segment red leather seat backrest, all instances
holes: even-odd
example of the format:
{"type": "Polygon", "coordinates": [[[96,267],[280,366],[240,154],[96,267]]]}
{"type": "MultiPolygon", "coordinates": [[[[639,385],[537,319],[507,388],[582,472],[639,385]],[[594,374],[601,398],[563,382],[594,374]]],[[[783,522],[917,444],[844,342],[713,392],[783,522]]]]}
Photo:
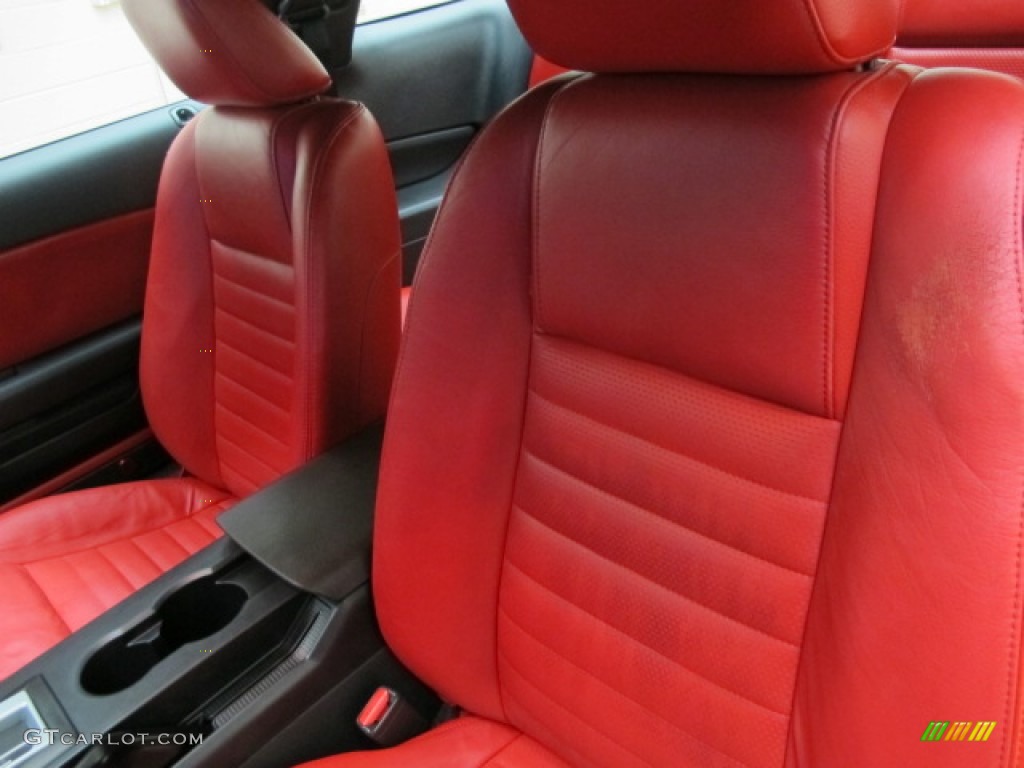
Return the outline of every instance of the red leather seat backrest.
{"type": "Polygon", "coordinates": [[[896,1],[736,2],[661,0],[645,4],[512,0],[511,7],[537,53],[568,67],[606,73],[542,85],[491,124],[460,168],[442,208],[413,295],[385,443],[374,554],[376,602],[385,636],[404,662],[449,700],[480,716],[513,724],[571,764],[602,766],[1008,766],[1017,742],[1020,634],[1024,344],[1021,287],[1021,126],[1024,122],[1024,85],[983,73],[928,73],[892,63],[861,64],[889,49],[896,29],[896,1]],[[934,719],[1000,719],[999,737],[964,752],[922,751],[921,734],[934,719]]]}
{"type": "Polygon", "coordinates": [[[143,330],[142,386],[149,419],[160,440],[191,473],[240,495],[250,492],[384,414],[400,332],[398,211],[385,146],[374,120],[360,104],[317,97],[331,82],[314,55],[257,0],[201,0],[154,3],[130,0],[125,9],[141,37],[177,84],[194,98],[214,104],[183,130],[168,155],[161,181],[143,330]]]}
{"type": "Polygon", "coordinates": [[[977,67],[1024,78],[1024,4],[1018,0],[905,0],[900,31],[896,45],[890,55],[895,59],[928,67],[977,67]]]}

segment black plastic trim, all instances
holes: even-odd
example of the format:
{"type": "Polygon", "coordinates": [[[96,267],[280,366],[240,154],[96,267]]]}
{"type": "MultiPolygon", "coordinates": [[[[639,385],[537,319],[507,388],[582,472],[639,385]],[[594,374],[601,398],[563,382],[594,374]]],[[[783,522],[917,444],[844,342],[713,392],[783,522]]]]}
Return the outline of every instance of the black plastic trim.
{"type": "MultiPolygon", "coordinates": [[[[138,382],[140,322],[131,320],[16,367],[14,374],[0,381],[0,503],[17,497],[145,428],[146,424],[138,382]]],[[[161,452],[154,452],[149,463],[137,465],[140,472],[154,471],[161,463],[161,452]]],[[[132,479],[132,472],[126,472],[119,479],[132,479]]]]}
{"type": "Polygon", "coordinates": [[[141,320],[133,319],[18,366],[16,374],[0,381],[0,432],[28,419],[72,400],[79,395],[115,377],[122,372],[135,372],[138,366],[141,320]]]}
{"type": "Polygon", "coordinates": [[[388,145],[395,176],[395,186],[400,189],[421,182],[444,172],[455,164],[468,146],[476,132],[473,126],[462,126],[394,141],[388,145]]]}
{"type": "MultiPolygon", "coordinates": [[[[46,728],[66,733],[71,732],[71,722],[50,688],[41,677],[35,677],[26,681],[21,688],[29,695],[46,728]]],[[[55,756],[68,752],[71,748],[56,741],[55,743],[21,763],[17,768],[42,768],[52,763],[55,756]]],[[[17,692],[11,691],[1,696],[0,700],[17,692]]],[[[45,734],[37,734],[41,738],[45,738],[45,734]]]]}
{"type": "Polygon", "coordinates": [[[335,600],[341,600],[369,579],[373,520],[383,428],[377,424],[246,499],[218,517],[218,522],[232,539],[272,571],[296,587],[335,600]]]}
{"type": "Polygon", "coordinates": [[[398,190],[398,198],[401,223],[403,248],[403,286],[411,284],[429,233],[435,219],[453,169],[449,170],[425,181],[398,190]]]}

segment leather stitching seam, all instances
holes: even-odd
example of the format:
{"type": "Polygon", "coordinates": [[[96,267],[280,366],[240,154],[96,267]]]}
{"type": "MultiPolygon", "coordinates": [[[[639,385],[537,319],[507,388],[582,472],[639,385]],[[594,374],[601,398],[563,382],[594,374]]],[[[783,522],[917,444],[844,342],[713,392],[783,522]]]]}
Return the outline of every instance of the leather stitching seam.
{"type": "Polygon", "coordinates": [[[824,297],[824,416],[835,419],[838,411],[835,399],[835,370],[836,322],[834,302],[835,242],[835,223],[833,219],[836,213],[834,184],[839,150],[841,127],[851,103],[860,93],[894,69],[895,65],[889,65],[862,79],[858,79],[841,97],[831,119],[825,162],[824,200],[825,222],[824,297]]]}
{"type": "Polygon", "coordinates": [[[215,376],[230,385],[242,390],[253,397],[262,404],[272,409],[275,413],[283,415],[287,417],[289,410],[275,402],[262,393],[258,392],[240,378],[233,377],[219,371],[216,371],[215,376]]]}
{"type": "MultiPolygon", "coordinates": [[[[24,568],[39,564],[60,560],[79,554],[94,551],[95,547],[91,546],[86,546],[79,549],[63,552],[61,554],[36,560],[18,561],[7,561],[0,563],[24,568]]],[[[183,517],[158,527],[133,533],[98,546],[105,546],[127,541],[132,542],[141,537],[160,532],[168,525],[187,520],[191,520],[193,516],[203,510],[199,509],[188,513],[183,517]]],[[[236,500],[232,497],[228,497],[203,508],[205,509],[236,500]]]]}
{"type": "MultiPolygon", "coordinates": [[[[583,726],[632,756],[645,765],[651,768],[656,768],[653,764],[600,729],[582,718],[579,713],[570,709],[553,698],[525,675],[523,671],[514,665],[508,658],[506,654],[502,654],[511,670],[519,676],[524,683],[557,708],[568,714],[583,726]]],[[[692,734],[676,726],[674,730],[683,735],[689,736],[691,740],[714,752],[735,765],[749,768],[748,764],[743,762],[711,745],[692,734]]]]}
{"type": "MultiPolygon", "coordinates": [[[[851,57],[840,53],[833,45],[824,26],[823,22],[815,4],[815,0],[801,0],[807,18],[822,51],[826,57],[836,64],[847,65],[860,61],[860,57],[851,57]]],[[[863,58],[869,59],[886,49],[882,48],[863,58]]]]}
{"type": "MultiPolygon", "coordinates": [[[[530,381],[532,377],[534,346],[534,309],[531,301],[531,327],[529,331],[529,348],[520,422],[520,449],[516,456],[516,464],[513,470],[508,511],[502,541],[495,600],[495,606],[500,609],[509,536],[522,458],[530,395],[530,381]]],[[[532,289],[539,302],[539,279],[534,271],[538,269],[539,227],[539,190],[540,166],[544,137],[553,102],[573,81],[560,84],[548,100],[538,128],[530,193],[532,204],[529,208],[530,214],[530,272],[532,289]]],[[[505,691],[501,681],[501,672],[498,619],[497,609],[494,618],[495,665],[496,688],[504,719],[509,720],[505,703],[505,691]]]]}
{"type": "MultiPolygon", "coordinates": [[[[277,298],[268,294],[245,285],[236,280],[214,270],[214,277],[245,293],[258,299],[264,300],[271,304],[286,308],[290,311],[294,312],[294,306],[290,303],[277,298]]],[[[215,239],[211,239],[211,242],[220,242],[215,239]]]]}
{"type": "Polygon", "coordinates": [[[660,443],[640,436],[623,429],[607,424],[568,406],[556,402],[536,392],[531,390],[533,396],[554,407],[572,414],[580,419],[597,426],[655,447],[742,482],[746,483],[792,498],[814,503],[817,507],[825,504],[825,500],[804,495],[800,493],[785,490],[735,473],[704,461],[682,451],[671,448],[660,443]]]}
{"type": "Polygon", "coordinates": [[[559,99],[574,86],[591,79],[593,75],[586,75],[561,83],[546,105],[541,124],[540,133],[535,158],[532,195],[533,199],[532,211],[533,215],[532,228],[532,261],[533,289],[536,306],[536,330],[542,333],[545,319],[542,282],[541,235],[542,222],[541,209],[541,182],[544,152],[550,118],[559,99]]]}
{"type": "Polygon", "coordinates": [[[524,739],[525,735],[521,733],[518,733],[511,738],[508,742],[500,746],[481,763],[481,768],[485,768],[498,758],[516,743],[524,739]]]}
{"type": "MultiPolygon", "coordinates": [[[[572,548],[579,550],[613,569],[644,582],[653,591],[659,591],[674,597],[696,608],[698,613],[702,612],[717,617],[734,626],[757,635],[775,644],[798,650],[800,646],[783,638],[778,637],[713,608],[686,594],[679,590],[663,585],[628,565],[617,561],[591,548],[556,529],[520,505],[516,505],[517,509],[548,531],[556,538],[562,540],[572,548]]],[[[565,602],[576,607],[610,627],[606,621],[578,606],[569,599],[542,584],[523,570],[507,559],[510,565],[547,590],[556,595],[565,602]]]]}
{"type": "MultiPolygon", "coordinates": [[[[210,411],[210,424],[212,435],[217,436],[218,426],[215,411],[217,400],[217,391],[215,383],[215,374],[217,370],[217,350],[220,342],[217,336],[217,325],[214,317],[210,317],[210,330],[211,334],[210,345],[213,350],[209,373],[210,401],[215,405],[210,411]]],[[[204,205],[199,204],[199,218],[206,234],[207,254],[207,263],[209,270],[209,294],[211,307],[216,307],[216,272],[213,253],[213,244],[215,240],[212,236],[204,205]]],[[[200,129],[204,118],[209,112],[203,111],[183,131],[193,130],[193,162],[197,186],[201,197],[207,197],[203,190],[202,177],[199,160],[200,129]]],[[[213,454],[213,462],[217,472],[216,485],[225,486],[221,459],[215,441],[210,447],[213,454]]]]}
{"type": "MultiPolygon", "coordinates": [[[[305,223],[305,273],[303,279],[308,314],[319,314],[320,307],[312,308],[312,301],[314,285],[312,263],[313,247],[309,234],[312,230],[313,213],[315,206],[316,192],[321,180],[322,172],[333,149],[338,140],[353,123],[367,111],[363,104],[354,104],[354,109],[331,133],[318,155],[311,172],[305,223]]],[[[314,429],[311,414],[315,413],[314,404],[320,393],[321,382],[326,378],[325,373],[321,368],[322,361],[318,361],[315,372],[306,371],[304,377],[307,382],[305,397],[306,405],[305,418],[302,425],[304,436],[302,441],[304,458],[310,458],[315,454],[313,442],[314,429]],[[308,386],[312,382],[316,382],[316,386],[308,386]]],[[[320,323],[314,322],[307,325],[307,357],[317,350],[321,332],[320,323]]]]}
{"type": "MultiPolygon", "coordinates": [[[[218,435],[217,439],[236,449],[240,452],[250,457],[254,463],[262,467],[272,474],[278,474],[280,471],[264,462],[249,450],[238,443],[222,435],[218,435]]],[[[240,471],[238,474],[242,474],[240,471]]]]}
{"type": "MultiPolygon", "coordinates": [[[[119,579],[127,590],[129,594],[135,591],[136,589],[118,563],[111,559],[104,550],[106,546],[102,546],[88,551],[93,553],[106,564],[119,579]]],[[[161,571],[164,570],[146,553],[147,558],[161,571]]],[[[188,553],[182,548],[178,542],[172,540],[172,543],[182,549],[186,557],[188,553]]],[[[107,601],[99,601],[104,604],[107,601]]]]}
{"type": "MultiPolygon", "coordinates": [[[[530,630],[514,617],[504,608],[499,609],[507,620],[529,638],[587,676],[592,678],[622,697],[632,702],[663,722],[673,725],[661,715],[615,686],[601,679],[597,671],[586,669],[530,630]]],[[[666,656],[648,645],[614,627],[609,627],[617,634],[647,651],[669,662],[672,666],[680,668],[698,679],[703,683],[730,696],[740,699],[744,704],[748,704],[784,720],[789,716],[785,713],[780,712],[720,684],[701,673],[688,667],[677,660],[666,656]]]]}
{"type": "Polygon", "coordinates": [[[283,337],[276,332],[268,328],[262,327],[251,320],[243,317],[222,306],[216,306],[214,312],[220,312],[235,321],[246,326],[255,332],[270,337],[272,340],[280,342],[294,348],[295,344],[294,339],[283,337]]]}
{"type": "Polygon", "coordinates": [[[290,382],[291,378],[288,373],[283,372],[266,362],[254,356],[226,341],[218,339],[218,343],[228,350],[257,364],[262,368],[275,374],[280,377],[290,382]]]}
{"type": "MultiPolygon", "coordinates": [[[[811,594],[808,600],[801,643],[799,644],[800,656],[794,678],[792,691],[790,724],[787,736],[786,747],[787,754],[793,739],[793,726],[804,663],[803,652],[806,641],[815,594],[821,587],[816,574],[811,594]]],[[[826,513],[817,555],[815,574],[819,571],[823,555],[825,539],[828,532],[829,518],[835,491],[835,481],[843,445],[843,438],[845,434],[845,421],[843,421],[833,463],[832,486],[826,505],[826,513]]],[[[887,127],[882,141],[887,143],[889,138],[889,129],[899,107],[900,102],[916,76],[924,70],[918,70],[908,80],[892,103],[887,127]]],[[[863,82],[862,88],[896,70],[906,72],[904,68],[896,64],[892,64],[881,69],[863,82]]],[[[874,243],[872,243],[868,266],[870,272],[871,258],[874,252],[874,243]]],[[[865,299],[870,282],[869,273],[865,285],[865,299]]],[[[856,89],[852,89],[845,95],[852,99],[856,89]]],[[[860,347],[860,334],[858,330],[857,345],[855,356],[860,347]]],[[[881,166],[876,186],[881,184],[881,166]]],[[[873,216],[877,219],[877,204],[873,216]]],[[[884,166],[884,146],[882,165],[884,166]]]]}
{"type": "Polygon", "coordinates": [[[67,634],[71,634],[71,629],[66,619],[59,613],[38,581],[28,568],[23,564],[15,564],[24,574],[40,596],[52,615],[64,626],[67,634]]]}
{"type": "MultiPolygon", "coordinates": [[[[1019,514],[1016,560],[1016,580],[1009,645],[1008,678],[1004,721],[1009,727],[1004,730],[1000,756],[1000,765],[1005,764],[1007,750],[1016,748],[1010,742],[1016,732],[1018,745],[1020,724],[1014,716],[1015,697],[1014,681],[1020,679],[1021,651],[1019,633],[1020,626],[1022,553],[1024,546],[1024,486],[1022,486],[1019,514]]],[[[1022,188],[1024,169],[1024,132],[1019,140],[1014,202],[1014,258],[1022,336],[1024,338],[1024,277],[1022,273],[1022,242],[1024,223],[1022,188]]],[[[1020,765],[1022,751],[1018,751],[1016,762],[1020,765]]]]}
{"type": "MultiPolygon", "coordinates": [[[[649,768],[657,768],[653,764],[643,758],[633,750],[628,748],[613,738],[606,732],[582,718],[578,711],[570,709],[543,690],[536,683],[529,679],[523,671],[509,659],[508,655],[503,652],[499,651],[499,655],[504,658],[505,663],[511,671],[521,679],[526,686],[534,690],[545,700],[558,709],[564,712],[586,729],[616,746],[624,752],[632,756],[649,768]]],[[[524,710],[528,709],[523,705],[524,710]]]]}
{"type": "MultiPolygon", "coordinates": [[[[285,122],[296,117],[302,112],[315,106],[317,102],[297,105],[285,111],[274,119],[269,140],[271,152],[271,166],[276,180],[284,217],[290,234],[293,230],[293,224],[278,161],[278,140],[280,129],[285,122]]],[[[295,189],[289,191],[293,193],[295,189]]]]}
{"type": "Polygon", "coordinates": [[[592,490],[598,494],[628,507],[641,515],[651,517],[668,524],[685,533],[711,545],[752,559],[756,561],[805,579],[813,579],[813,575],[773,561],[705,534],[677,520],[668,517],[594,484],[562,468],[531,451],[525,451],[532,459],[555,473],[592,490]]]}
{"type": "MultiPolygon", "coordinates": [[[[247,427],[260,434],[287,451],[288,445],[270,432],[261,428],[222,402],[218,402],[215,407],[223,411],[247,427]]],[[[223,438],[219,434],[218,439],[223,438]]],[[[232,441],[226,440],[230,443],[232,441]]]]}

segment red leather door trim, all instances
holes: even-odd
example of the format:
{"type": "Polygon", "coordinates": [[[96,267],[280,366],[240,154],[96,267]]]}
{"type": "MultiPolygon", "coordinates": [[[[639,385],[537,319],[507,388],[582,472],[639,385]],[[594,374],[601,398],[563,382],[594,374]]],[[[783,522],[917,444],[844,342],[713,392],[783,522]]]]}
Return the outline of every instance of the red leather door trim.
{"type": "Polygon", "coordinates": [[[149,209],[102,221],[17,247],[0,254],[0,325],[5,331],[0,337],[0,369],[6,368],[138,314],[142,307],[153,225],[153,211],[149,209]]]}

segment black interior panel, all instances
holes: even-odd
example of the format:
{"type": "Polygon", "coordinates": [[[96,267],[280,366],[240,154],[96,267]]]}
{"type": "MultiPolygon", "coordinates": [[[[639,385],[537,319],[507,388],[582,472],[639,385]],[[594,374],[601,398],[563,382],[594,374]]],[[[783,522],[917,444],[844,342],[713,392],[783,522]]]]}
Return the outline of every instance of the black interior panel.
{"type": "Polygon", "coordinates": [[[139,321],[130,321],[17,367],[10,376],[0,382],[0,503],[9,500],[112,445],[119,440],[144,428],[146,424],[138,388],[139,321]]]}
{"type": "Polygon", "coordinates": [[[377,118],[389,146],[399,199],[403,236],[403,280],[409,285],[452,169],[481,127],[526,89],[533,56],[503,0],[459,0],[443,5],[357,27],[354,44],[355,54],[351,66],[333,73],[337,94],[365,103],[377,118]]]}
{"type": "Polygon", "coordinates": [[[451,170],[427,180],[398,190],[398,199],[401,216],[403,247],[403,285],[411,285],[423,249],[435,218],[448,182],[451,170]]]}
{"type": "Polygon", "coordinates": [[[472,126],[463,126],[393,141],[388,145],[397,188],[403,188],[439,175],[452,168],[463,153],[477,130],[472,126]]]}

